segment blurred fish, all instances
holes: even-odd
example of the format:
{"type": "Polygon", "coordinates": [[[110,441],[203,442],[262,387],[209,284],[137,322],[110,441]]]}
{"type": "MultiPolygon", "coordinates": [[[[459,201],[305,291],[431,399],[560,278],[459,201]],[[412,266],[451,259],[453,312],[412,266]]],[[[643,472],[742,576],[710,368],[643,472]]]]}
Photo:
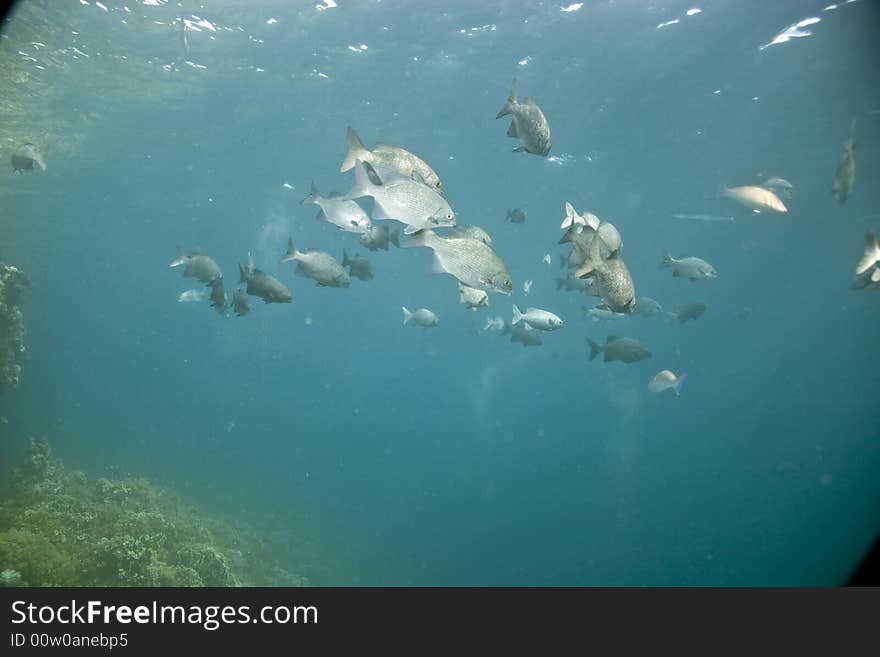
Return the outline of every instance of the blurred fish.
{"type": "Polygon", "coordinates": [[[785,213],[788,211],[786,207],[779,197],[769,190],[759,186],[742,186],[731,188],[724,188],[722,194],[757,212],[767,211],[772,212],[785,213]]]}
{"type": "Polygon", "coordinates": [[[547,252],[542,259],[542,263],[543,262],[548,265],[551,265],[552,261],[551,255],[547,252]]]}
{"type": "Polygon", "coordinates": [[[551,331],[560,329],[564,327],[563,320],[551,312],[541,309],[529,307],[523,313],[516,305],[512,305],[512,318],[511,325],[516,326],[521,322],[528,324],[532,328],[544,331],[551,331]]]}
{"type": "Polygon", "coordinates": [[[637,299],[635,304],[634,311],[637,314],[643,317],[652,317],[658,315],[663,312],[663,308],[658,302],[651,298],[642,296],[637,299]]]}
{"type": "Polygon", "coordinates": [[[594,279],[589,277],[583,278],[579,278],[573,275],[571,275],[566,278],[556,278],[556,289],[559,290],[565,289],[567,291],[586,292],[593,287],[594,279]]]}
{"type": "Polygon", "coordinates": [[[851,288],[857,290],[868,288],[876,288],[880,287],[880,267],[875,267],[874,269],[870,270],[861,275],[854,278],[851,288]]]}
{"type": "Polygon", "coordinates": [[[11,157],[11,163],[14,171],[19,173],[28,170],[32,170],[35,162],[42,171],[46,171],[46,165],[43,153],[33,144],[28,142],[23,144],[16,148],[11,157]]]}
{"type": "Polygon", "coordinates": [[[169,264],[169,267],[174,268],[184,265],[183,277],[192,277],[206,284],[210,284],[214,281],[222,278],[222,271],[215,261],[209,257],[201,253],[200,249],[194,248],[189,256],[185,255],[182,247],[178,245],[176,258],[169,264]]]}
{"type": "Polygon", "coordinates": [[[645,345],[634,339],[624,337],[612,336],[608,336],[607,341],[605,345],[599,345],[589,338],[587,338],[590,349],[590,353],[589,360],[594,360],[597,355],[604,352],[603,362],[609,362],[618,360],[628,364],[650,358],[652,354],[645,345]]]}
{"type": "Polygon", "coordinates": [[[724,216],[700,214],[673,214],[672,216],[678,219],[691,220],[705,222],[734,222],[734,217],[730,216],[724,216]]]}
{"type": "Polygon", "coordinates": [[[458,225],[453,227],[446,233],[445,237],[467,237],[479,240],[488,246],[492,247],[492,239],[486,231],[478,226],[472,225],[458,225]]]}
{"type": "Polygon", "coordinates": [[[314,280],[318,286],[345,288],[350,286],[350,277],[341,264],[331,255],[321,251],[309,250],[302,252],[296,249],[291,239],[289,237],[287,251],[281,262],[297,261],[296,273],[314,280]]]}
{"type": "Polygon", "coordinates": [[[592,287],[608,308],[616,312],[631,313],[635,302],[635,290],[633,281],[629,271],[618,251],[606,259],[600,257],[601,240],[594,239],[591,243],[587,258],[577,270],[575,276],[582,278],[589,276],[596,279],[592,287]]]}
{"type": "Polygon", "coordinates": [[[698,303],[690,303],[683,306],[673,315],[682,324],[690,320],[695,320],[702,316],[708,307],[705,303],[696,302],[698,303]]]}
{"type": "Polygon", "coordinates": [[[255,266],[250,255],[247,265],[243,268],[239,262],[240,282],[247,284],[246,293],[263,299],[265,303],[291,303],[292,295],[289,289],[275,277],[263,272],[255,266]]]}
{"type": "Polygon", "coordinates": [[[529,295],[533,282],[531,279],[527,279],[523,284],[523,292],[525,296],[529,295]]]}
{"type": "Polygon", "coordinates": [[[356,254],[350,259],[343,248],[343,256],[342,267],[349,267],[349,274],[361,280],[371,280],[374,276],[370,262],[366,259],[356,254]]]}
{"type": "Polygon", "coordinates": [[[348,126],[347,131],[348,152],[340,168],[340,172],[345,172],[355,168],[358,160],[369,163],[382,180],[398,177],[418,180],[437,192],[442,193],[442,184],[438,176],[429,165],[416,155],[402,148],[377,143],[371,152],[366,148],[354,129],[348,126]]]}
{"type": "Polygon", "coordinates": [[[866,287],[873,287],[880,279],[880,246],[876,235],[872,230],[868,230],[865,237],[865,243],[863,255],[855,267],[855,275],[853,285],[853,289],[862,289],[866,287]]]}
{"type": "Polygon", "coordinates": [[[854,135],[855,123],[855,118],[851,123],[848,137],[843,145],[843,154],[836,171],[833,183],[832,191],[835,198],[839,203],[844,204],[850,196],[853,188],[855,173],[855,167],[854,152],[856,143],[854,135]]]}
{"type": "Polygon", "coordinates": [[[439,318],[431,311],[425,308],[419,308],[411,313],[406,307],[402,307],[403,317],[403,322],[404,326],[411,323],[424,328],[436,327],[439,323],[439,318]]]}
{"type": "Polygon", "coordinates": [[[389,229],[388,225],[380,224],[372,224],[370,228],[359,237],[360,243],[371,251],[381,250],[388,251],[389,241],[399,248],[399,228],[389,229]]]}
{"type": "Polygon", "coordinates": [[[541,331],[534,329],[527,324],[517,324],[510,327],[509,331],[511,336],[509,341],[521,343],[523,347],[534,346],[541,346],[543,343],[541,335],[541,331]]]}
{"type": "Polygon", "coordinates": [[[792,197],[793,187],[792,183],[785,179],[777,177],[771,177],[759,184],[759,186],[774,192],[778,197],[788,199],[792,197]]]}
{"type": "Polygon", "coordinates": [[[180,294],[178,300],[179,303],[196,303],[204,301],[208,297],[208,292],[207,288],[193,288],[185,291],[180,294]]]}
{"type": "Polygon", "coordinates": [[[489,305],[488,295],[486,291],[473,288],[459,282],[460,303],[475,311],[480,307],[489,305]]]}
{"type": "Polygon", "coordinates": [[[434,260],[431,269],[436,273],[444,272],[450,274],[469,287],[506,294],[510,294],[513,288],[510,275],[504,262],[490,247],[475,238],[441,237],[428,228],[417,233],[404,243],[404,248],[425,247],[432,249],[434,253],[434,260]]]}
{"type": "Polygon", "coordinates": [[[227,305],[227,299],[223,284],[222,279],[216,279],[209,284],[211,291],[210,300],[211,298],[211,305],[218,313],[222,314],[225,312],[227,305]]]}
{"type": "Polygon", "coordinates": [[[510,94],[505,104],[495,117],[497,119],[507,115],[512,115],[512,119],[507,132],[508,137],[521,139],[522,144],[512,150],[515,152],[526,152],[547,157],[551,149],[550,129],[547,121],[542,111],[534,101],[528,96],[522,104],[518,102],[516,89],[517,85],[515,78],[512,83],[510,94]]]}
{"type": "Polygon", "coordinates": [[[600,321],[606,321],[624,318],[628,315],[622,313],[618,313],[602,306],[592,307],[593,308],[582,307],[585,314],[595,322],[600,321]]]}
{"type": "Polygon", "coordinates": [[[238,287],[233,294],[232,304],[235,314],[240,317],[248,314],[251,310],[251,307],[246,291],[238,287]]]}
{"type": "Polygon", "coordinates": [[[648,389],[653,392],[657,393],[661,393],[667,390],[673,390],[677,398],[680,394],[680,390],[687,375],[683,373],[681,376],[677,376],[669,370],[662,370],[655,375],[648,384],[648,389]]]}
{"type": "Polygon", "coordinates": [[[509,221],[512,223],[521,224],[525,223],[526,219],[526,212],[520,208],[515,208],[513,209],[508,209],[505,217],[505,221],[509,221]]]}
{"type": "Polygon", "coordinates": [[[326,221],[347,232],[364,233],[370,229],[371,221],[364,210],[355,201],[343,199],[341,194],[333,193],[326,197],[322,196],[313,181],[310,195],[303,200],[302,204],[316,204],[320,209],[317,215],[317,219],[326,221]]]}
{"type": "Polygon", "coordinates": [[[403,233],[408,235],[423,229],[456,225],[455,214],[444,197],[430,187],[412,178],[390,178],[386,180],[377,175],[369,163],[360,161],[355,168],[355,183],[352,189],[344,198],[348,200],[364,197],[371,197],[374,201],[372,219],[393,219],[407,225],[403,233]]]}
{"type": "Polygon", "coordinates": [[[717,277],[717,272],[713,266],[701,258],[684,256],[675,259],[666,251],[660,264],[661,268],[671,267],[673,277],[684,277],[690,279],[691,281],[705,279],[713,279],[717,277]]]}
{"type": "Polygon", "coordinates": [[[564,204],[565,217],[560,225],[560,229],[566,229],[577,226],[588,226],[594,230],[598,229],[599,219],[590,213],[583,215],[578,214],[572,205],[567,200],[564,204]]]}
{"type": "Polygon", "coordinates": [[[488,317],[484,326],[481,330],[481,332],[495,332],[499,333],[505,330],[505,320],[501,317],[495,316],[488,317]]]}

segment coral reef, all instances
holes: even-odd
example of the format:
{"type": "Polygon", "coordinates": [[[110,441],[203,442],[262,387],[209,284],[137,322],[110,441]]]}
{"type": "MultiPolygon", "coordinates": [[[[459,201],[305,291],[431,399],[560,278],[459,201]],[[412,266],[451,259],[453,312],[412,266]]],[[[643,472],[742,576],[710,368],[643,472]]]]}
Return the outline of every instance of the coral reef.
{"type": "Polygon", "coordinates": [[[179,499],[176,495],[139,478],[90,480],[80,471],[68,471],[54,456],[45,439],[32,439],[24,459],[13,473],[10,492],[0,503],[0,586],[169,586],[308,585],[306,578],[290,573],[278,564],[282,557],[252,531],[208,516],[179,499]]]}
{"type": "Polygon", "coordinates": [[[20,308],[23,292],[30,285],[27,277],[16,267],[0,263],[0,392],[14,387],[18,384],[21,372],[21,363],[25,354],[24,336],[25,332],[23,315],[20,308]]]}

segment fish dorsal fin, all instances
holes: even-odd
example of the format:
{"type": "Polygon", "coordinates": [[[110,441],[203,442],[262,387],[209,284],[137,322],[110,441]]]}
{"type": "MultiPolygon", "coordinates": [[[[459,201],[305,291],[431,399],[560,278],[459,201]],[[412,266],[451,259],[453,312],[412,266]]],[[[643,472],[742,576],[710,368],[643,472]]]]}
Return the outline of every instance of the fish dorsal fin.
{"type": "Polygon", "coordinates": [[[198,256],[203,255],[203,251],[201,247],[197,246],[194,246],[191,250],[190,256],[198,256]]]}
{"type": "Polygon", "coordinates": [[[610,343],[618,341],[622,339],[620,336],[607,336],[607,337],[606,343],[610,343]]]}

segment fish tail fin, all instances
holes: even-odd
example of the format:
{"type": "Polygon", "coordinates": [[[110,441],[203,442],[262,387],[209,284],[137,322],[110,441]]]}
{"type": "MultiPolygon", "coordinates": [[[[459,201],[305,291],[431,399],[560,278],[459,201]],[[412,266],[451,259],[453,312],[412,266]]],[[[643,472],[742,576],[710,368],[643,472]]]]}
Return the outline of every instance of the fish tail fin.
{"type": "Polygon", "coordinates": [[[878,242],[876,234],[871,230],[866,233],[864,254],[858,263],[856,269],[856,275],[861,275],[869,269],[880,260],[880,245],[878,242]]]}
{"type": "Polygon", "coordinates": [[[282,258],[281,262],[287,262],[296,258],[297,252],[296,248],[292,240],[292,237],[289,237],[288,241],[287,250],[284,257],[282,258]]]}
{"type": "Polygon", "coordinates": [[[176,248],[176,255],[169,265],[169,267],[173,268],[179,266],[185,262],[186,258],[184,251],[182,246],[178,245],[176,248]]]}
{"type": "Polygon", "coordinates": [[[407,325],[411,320],[413,313],[408,310],[405,306],[402,306],[403,318],[403,326],[407,325]]]}
{"type": "Polygon", "coordinates": [[[319,190],[313,180],[311,183],[310,194],[301,201],[301,204],[316,204],[321,195],[319,190]]]}
{"type": "Polygon", "coordinates": [[[350,170],[356,166],[357,160],[364,161],[369,152],[366,148],[354,129],[349,126],[346,135],[348,147],[348,151],[344,160],[340,168],[340,172],[345,172],[350,170]]]}
{"type": "Polygon", "coordinates": [[[587,341],[590,348],[590,352],[589,359],[591,361],[595,359],[596,357],[602,350],[601,346],[588,337],[587,336],[587,341]]]}
{"type": "Polygon", "coordinates": [[[372,187],[376,186],[376,182],[380,180],[370,164],[357,159],[357,164],[354,169],[355,173],[355,180],[352,189],[343,198],[347,200],[351,200],[370,195],[372,187]]]}
{"type": "Polygon", "coordinates": [[[668,251],[664,251],[662,259],[660,264],[660,268],[664,268],[671,267],[673,263],[673,259],[671,255],[668,251]]]}
{"type": "Polygon", "coordinates": [[[522,314],[520,310],[514,303],[512,306],[512,320],[511,325],[514,326],[520,322],[522,318],[522,314]]]}
{"type": "Polygon", "coordinates": [[[497,119],[512,113],[514,107],[518,104],[516,88],[517,88],[516,78],[514,78],[512,82],[511,89],[507,100],[505,104],[497,114],[495,119],[497,119]]]}
{"type": "Polygon", "coordinates": [[[569,202],[565,202],[565,211],[566,215],[562,222],[560,226],[561,229],[566,229],[570,227],[574,222],[575,217],[577,217],[577,214],[573,207],[569,202]]]}
{"type": "MultiPolygon", "coordinates": [[[[432,239],[436,234],[430,229],[423,229],[407,236],[401,248],[427,247],[431,247],[432,239]]],[[[400,248],[399,237],[395,244],[400,248]]]]}
{"type": "Polygon", "coordinates": [[[677,379],[673,386],[673,390],[677,398],[680,394],[684,381],[687,376],[687,373],[682,373],[677,379]]]}

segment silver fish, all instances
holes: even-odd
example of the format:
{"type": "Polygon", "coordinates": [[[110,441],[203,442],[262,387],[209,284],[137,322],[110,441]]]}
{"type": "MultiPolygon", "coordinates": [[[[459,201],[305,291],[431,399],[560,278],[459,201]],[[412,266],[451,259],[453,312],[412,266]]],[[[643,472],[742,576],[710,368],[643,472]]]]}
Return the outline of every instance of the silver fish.
{"type": "Polygon", "coordinates": [[[332,193],[326,197],[322,196],[316,185],[312,182],[310,195],[303,200],[302,204],[316,204],[320,209],[317,215],[317,219],[326,221],[336,226],[342,230],[361,234],[367,232],[371,226],[371,221],[362,207],[352,200],[345,200],[338,194],[332,193]]]}
{"type": "Polygon", "coordinates": [[[192,277],[204,283],[209,284],[216,280],[221,279],[223,275],[221,269],[213,259],[201,253],[200,249],[194,248],[189,256],[185,255],[182,247],[178,245],[176,258],[169,264],[169,267],[174,268],[184,265],[183,274],[184,277],[192,277]]]}
{"type": "Polygon", "coordinates": [[[634,339],[624,337],[612,336],[608,336],[605,345],[600,345],[589,338],[587,338],[590,349],[589,360],[593,361],[599,353],[604,353],[603,362],[610,362],[618,360],[628,364],[650,358],[652,354],[646,346],[640,342],[634,339]]]}
{"type": "Polygon", "coordinates": [[[402,148],[377,143],[372,151],[368,150],[352,128],[348,126],[347,131],[348,152],[340,168],[340,172],[345,172],[355,168],[357,160],[371,164],[381,179],[400,177],[407,178],[416,178],[436,191],[442,193],[443,187],[439,177],[429,165],[416,155],[402,148]]]}
{"type": "Polygon", "coordinates": [[[509,221],[512,223],[522,224],[525,223],[527,216],[525,211],[520,208],[515,208],[513,209],[508,209],[505,217],[505,221],[509,221]]]}
{"type": "Polygon", "coordinates": [[[388,251],[389,246],[389,242],[399,247],[399,228],[390,229],[387,225],[373,223],[370,228],[359,237],[359,242],[364,246],[371,251],[381,250],[388,251]]]}
{"type": "Polygon", "coordinates": [[[648,384],[648,389],[653,392],[660,393],[670,389],[674,391],[676,397],[680,396],[680,390],[687,375],[684,373],[677,377],[671,370],[662,370],[655,375],[648,384]]]}
{"type": "Polygon", "coordinates": [[[653,317],[663,313],[663,308],[659,303],[650,297],[640,296],[636,301],[634,312],[643,317],[653,317]]]}
{"type": "Polygon", "coordinates": [[[309,250],[302,252],[296,249],[291,238],[289,238],[287,251],[281,262],[297,261],[296,273],[314,280],[318,286],[347,288],[350,284],[350,277],[341,264],[331,255],[321,251],[309,250]]]}
{"type": "Polygon", "coordinates": [[[343,250],[343,256],[342,267],[349,267],[349,274],[363,280],[371,280],[374,276],[370,262],[366,259],[356,254],[352,257],[348,256],[345,250],[343,250]]]}
{"type": "Polygon", "coordinates": [[[512,318],[511,325],[515,326],[522,322],[529,325],[531,328],[546,331],[551,331],[560,329],[564,327],[564,321],[559,317],[553,313],[542,309],[529,307],[523,313],[516,305],[512,305],[512,318]]]}
{"type": "Polygon", "coordinates": [[[385,181],[374,171],[369,163],[359,161],[355,169],[355,183],[353,188],[344,198],[348,200],[365,197],[372,197],[374,201],[372,219],[393,219],[407,225],[404,234],[411,234],[423,229],[456,225],[455,214],[444,197],[430,187],[410,178],[392,178],[385,181]]]}
{"type": "Polygon", "coordinates": [[[402,307],[403,317],[403,322],[404,326],[411,323],[424,328],[436,327],[439,323],[439,319],[435,313],[425,308],[419,308],[411,312],[406,307],[402,307]]]}
{"type": "Polygon", "coordinates": [[[705,303],[690,303],[682,306],[674,316],[678,319],[679,323],[685,323],[690,320],[696,320],[704,314],[708,307],[705,303]]]}
{"type": "Polygon", "coordinates": [[[404,248],[419,247],[426,247],[434,250],[434,261],[431,268],[435,273],[444,272],[450,274],[469,287],[505,294],[511,294],[513,288],[511,277],[506,265],[493,249],[482,242],[472,238],[442,237],[430,230],[423,230],[413,236],[403,244],[404,248]]]}
{"type": "Polygon", "coordinates": [[[449,230],[445,236],[452,237],[468,237],[479,240],[488,246],[492,247],[492,239],[486,231],[479,226],[471,225],[457,225],[449,230]]]}
{"type": "Polygon", "coordinates": [[[247,284],[246,290],[247,294],[262,298],[265,303],[291,303],[292,295],[289,289],[275,277],[262,271],[256,267],[249,255],[248,264],[243,268],[239,262],[240,282],[247,284]]]}
{"type": "Polygon", "coordinates": [[[587,292],[591,289],[594,283],[594,279],[590,277],[583,278],[579,278],[573,275],[571,275],[566,278],[556,278],[556,289],[559,290],[565,289],[566,291],[587,292]]]}
{"type": "Polygon", "coordinates": [[[766,211],[771,212],[786,213],[788,210],[780,198],[772,191],[759,186],[741,186],[732,188],[723,188],[722,195],[732,199],[756,212],[766,211]]]}
{"type": "Polygon", "coordinates": [[[612,311],[626,313],[632,312],[635,301],[635,288],[630,272],[618,251],[606,259],[601,258],[601,240],[594,239],[591,243],[587,258],[575,272],[576,276],[582,278],[589,276],[595,279],[593,287],[607,307],[612,311]]]}
{"type": "Polygon", "coordinates": [[[772,177],[762,182],[761,182],[759,186],[774,192],[780,198],[790,199],[793,191],[793,184],[784,178],[776,177],[772,177]]]}
{"type": "Polygon", "coordinates": [[[460,303],[475,311],[480,307],[489,305],[488,295],[485,290],[476,289],[459,283],[460,303]]]}
{"type": "Polygon", "coordinates": [[[522,104],[517,100],[516,79],[512,82],[510,94],[505,104],[495,117],[497,119],[507,115],[512,115],[512,119],[507,132],[508,137],[521,139],[522,144],[512,150],[515,152],[526,152],[547,157],[551,149],[550,129],[545,116],[534,100],[527,97],[522,104]]]}
{"type": "Polygon", "coordinates": [[[541,331],[532,328],[527,324],[517,324],[509,327],[509,331],[511,336],[510,341],[522,343],[523,347],[534,346],[541,346],[543,343],[541,331]]]}
{"type": "Polygon", "coordinates": [[[832,192],[835,198],[840,203],[844,205],[852,192],[855,174],[855,165],[854,152],[856,144],[854,135],[855,123],[855,118],[851,123],[849,135],[843,145],[843,154],[836,171],[833,183],[832,192]]]}
{"type": "Polygon", "coordinates": [[[180,294],[178,300],[179,303],[196,303],[204,301],[207,298],[208,294],[207,288],[195,288],[184,291],[180,294]]]}
{"type": "Polygon", "coordinates": [[[661,268],[671,267],[673,277],[684,277],[692,280],[713,279],[717,277],[717,272],[713,266],[704,260],[696,257],[691,257],[683,256],[679,258],[674,258],[666,251],[660,264],[661,268]]]}
{"type": "Polygon", "coordinates": [[[46,165],[43,153],[33,144],[28,142],[21,145],[14,151],[11,157],[11,161],[14,172],[22,172],[26,170],[32,170],[35,162],[42,171],[46,171],[46,165]]]}
{"type": "Polygon", "coordinates": [[[607,321],[625,318],[626,314],[615,312],[603,307],[602,306],[589,308],[583,307],[584,313],[594,321],[607,321]]]}
{"type": "Polygon", "coordinates": [[[243,316],[248,314],[251,310],[251,306],[246,291],[238,287],[233,294],[232,304],[234,312],[238,316],[243,316]]]}

